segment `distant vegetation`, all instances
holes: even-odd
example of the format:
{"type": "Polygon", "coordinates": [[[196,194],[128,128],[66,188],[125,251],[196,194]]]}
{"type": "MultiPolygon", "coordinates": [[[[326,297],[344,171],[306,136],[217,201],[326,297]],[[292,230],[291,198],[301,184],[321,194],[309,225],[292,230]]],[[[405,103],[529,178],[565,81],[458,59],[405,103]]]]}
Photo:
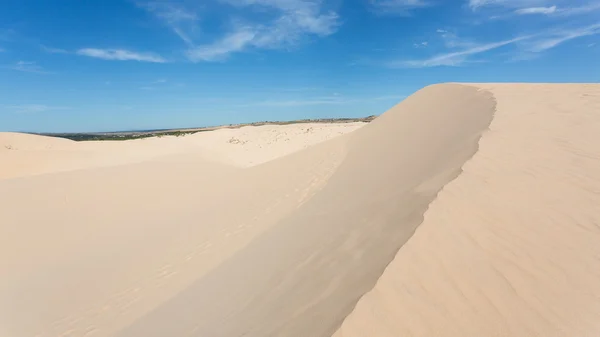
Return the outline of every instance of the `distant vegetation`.
{"type": "Polygon", "coordinates": [[[174,136],[178,137],[209,130],[197,130],[193,131],[177,131],[143,132],[126,132],[104,133],[56,133],[42,134],[40,135],[64,138],[76,141],[118,141],[147,138],[152,137],[174,136]]]}
{"type": "Polygon", "coordinates": [[[278,125],[284,125],[304,123],[340,123],[363,122],[370,122],[377,117],[373,115],[368,117],[360,118],[341,118],[319,119],[311,119],[288,121],[266,121],[242,124],[238,124],[215,127],[209,127],[189,129],[159,130],[151,131],[135,131],[119,132],[97,133],[37,133],[40,135],[64,138],[76,141],[120,141],[153,137],[174,136],[178,137],[197,133],[216,130],[226,128],[232,129],[247,126],[278,125]]]}

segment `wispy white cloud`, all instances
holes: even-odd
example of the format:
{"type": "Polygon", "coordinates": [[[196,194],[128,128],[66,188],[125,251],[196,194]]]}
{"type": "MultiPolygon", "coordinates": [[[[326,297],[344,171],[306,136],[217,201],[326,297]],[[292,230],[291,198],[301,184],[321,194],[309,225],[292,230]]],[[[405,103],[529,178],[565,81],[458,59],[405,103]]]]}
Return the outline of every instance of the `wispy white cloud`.
{"type": "Polygon", "coordinates": [[[332,11],[324,11],[320,1],[291,0],[221,0],[221,2],[243,9],[247,7],[278,12],[275,18],[266,23],[257,23],[239,22],[233,25],[233,29],[218,40],[212,43],[198,46],[188,50],[187,55],[189,59],[195,62],[202,61],[220,61],[225,59],[232,53],[239,52],[249,49],[277,49],[295,45],[307,36],[317,36],[322,37],[330,35],[336,32],[340,24],[338,14],[332,11]]]}
{"type": "Polygon", "coordinates": [[[222,2],[240,8],[248,7],[262,10],[269,9],[281,12],[275,19],[272,26],[274,28],[281,28],[288,26],[287,28],[295,28],[307,33],[322,35],[329,35],[336,31],[338,27],[338,14],[332,11],[326,12],[323,9],[323,1],[291,0],[219,0],[222,2]]]}
{"type": "Polygon", "coordinates": [[[506,0],[469,0],[468,3],[470,8],[476,11],[485,7],[501,9],[509,9],[511,12],[501,11],[491,17],[497,19],[506,19],[512,17],[514,14],[519,15],[544,15],[552,17],[563,17],[586,14],[600,9],[600,3],[596,0],[506,0]]]}
{"type": "Polygon", "coordinates": [[[237,31],[230,33],[222,39],[212,44],[197,47],[188,51],[187,54],[190,60],[197,62],[198,61],[216,61],[223,60],[231,53],[240,51],[250,46],[254,46],[256,37],[258,33],[251,27],[240,27],[237,31]]]}
{"type": "Polygon", "coordinates": [[[305,36],[326,36],[334,33],[340,24],[338,14],[332,11],[324,11],[323,1],[319,0],[213,0],[223,4],[232,6],[236,8],[236,16],[231,25],[231,29],[220,38],[210,43],[196,44],[194,37],[200,30],[199,25],[200,19],[197,13],[198,6],[193,7],[194,2],[186,2],[171,0],[136,0],[137,4],[158,18],[169,27],[189,46],[185,54],[192,62],[207,61],[221,61],[226,59],[230,54],[252,49],[278,49],[297,45],[305,36]],[[239,14],[245,10],[260,11],[267,18],[270,14],[272,19],[259,22],[245,21],[239,18],[239,14]]]}
{"type": "Polygon", "coordinates": [[[370,8],[375,12],[381,14],[402,15],[406,15],[410,14],[413,10],[426,7],[432,6],[434,2],[427,0],[369,0],[370,8]]]}
{"type": "Polygon", "coordinates": [[[405,60],[389,62],[388,61],[387,66],[395,68],[419,68],[445,66],[458,66],[469,61],[470,56],[483,53],[522,41],[531,37],[529,36],[523,36],[507,40],[479,45],[466,49],[460,51],[441,54],[427,59],[419,60],[405,60]]]}
{"type": "Polygon", "coordinates": [[[123,49],[105,49],[89,48],[85,48],[77,51],[78,56],[79,55],[102,59],[107,60],[132,61],[147,62],[159,63],[163,63],[168,62],[159,55],[152,53],[143,53],[125,50],[123,49]]]}
{"type": "MultiPolygon", "coordinates": [[[[540,57],[540,53],[556,47],[565,42],[582,37],[600,34],[600,22],[592,25],[569,29],[546,29],[537,33],[521,36],[503,41],[480,44],[465,43],[461,50],[452,52],[443,53],[429,58],[417,60],[406,60],[394,61],[385,63],[387,66],[395,68],[416,68],[446,66],[459,66],[466,63],[481,62],[481,60],[474,60],[470,57],[474,55],[485,53],[505,46],[516,45],[513,51],[502,56],[508,55],[508,61],[511,62],[530,60],[540,57]]],[[[456,45],[453,43],[444,43],[447,48],[452,49],[456,45]]],[[[445,35],[450,33],[445,30],[438,30],[438,33],[445,35]]],[[[453,41],[454,37],[450,40],[453,41]]]]}
{"type": "Polygon", "coordinates": [[[36,113],[49,111],[60,110],[65,110],[70,109],[69,107],[59,106],[51,106],[39,104],[24,104],[22,105],[13,105],[3,106],[3,108],[9,111],[16,113],[36,113]]]}
{"type": "Polygon", "coordinates": [[[566,22],[568,18],[578,16],[584,17],[587,15],[591,15],[595,12],[600,10],[600,2],[590,3],[584,4],[572,2],[565,6],[546,2],[547,6],[537,6],[533,7],[523,6],[516,6],[514,2],[512,6],[503,5],[492,7],[492,12],[486,11],[489,20],[500,20],[521,19],[520,16],[529,15],[533,15],[542,16],[556,20],[566,22]]]}
{"type": "MultiPolygon", "coordinates": [[[[522,15],[544,15],[550,17],[559,18],[563,18],[571,16],[581,15],[588,14],[592,12],[600,10],[600,3],[591,3],[580,6],[562,7],[556,5],[545,7],[527,7],[516,9],[513,14],[522,15]]],[[[506,16],[501,16],[501,18],[507,18],[511,15],[504,15],[506,16]]]]}
{"type": "Polygon", "coordinates": [[[552,6],[550,7],[535,7],[516,9],[515,13],[519,15],[542,14],[546,15],[551,14],[556,12],[557,8],[556,6],[552,6]]]}
{"type": "Polygon", "coordinates": [[[439,29],[435,32],[437,32],[441,38],[445,47],[453,49],[456,48],[461,48],[465,49],[470,48],[477,46],[477,43],[467,39],[461,38],[455,33],[445,30],[439,29]]]}
{"type": "Polygon", "coordinates": [[[43,45],[40,45],[40,49],[45,52],[53,54],[64,54],[69,53],[67,50],[59,48],[48,47],[43,45]]]}
{"type": "Polygon", "coordinates": [[[530,41],[523,47],[528,51],[537,53],[554,48],[563,43],[568,41],[582,37],[600,34],[600,23],[596,23],[588,26],[572,29],[552,30],[545,34],[540,36],[536,39],[530,41]]]}
{"type": "Polygon", "coordinates": [[[190,7],[185,7],[183,3],[168,1],[138,1],[137,4],[154,15],[166,25],[180,38],[189,46],[193,46],[194,44],[193,37],[198,34],[199,28],[198,24],[199,18],[196,12],[190,7]]]}
{"type": "Polygon", "coordinates": [[[468,0],[468,5],[471,9],[476,10],[483,7],[496,6],[500,6],[512,8],[523,8],[538,7],[547,5],[549,1],[547,0],[468,0]]]}
{"type": "Polygon", "coordinates": [[[552,14],[557,17],[572,16],[579,15],[588,14],[592,12],[600,10],[600,2],[594,2],[596,3],[591,3],[581,6],[567,7],[563,8],[559,8],[552,14]]]}
{"type": "Polygon", "coordinates": [[[25,61],[18,61],[18,62],[12,65],[5,67],[13,70],[32,73],[45,74],[51,74],[52,72],[47,71],[40,66],[35,62],[25,61]]]}

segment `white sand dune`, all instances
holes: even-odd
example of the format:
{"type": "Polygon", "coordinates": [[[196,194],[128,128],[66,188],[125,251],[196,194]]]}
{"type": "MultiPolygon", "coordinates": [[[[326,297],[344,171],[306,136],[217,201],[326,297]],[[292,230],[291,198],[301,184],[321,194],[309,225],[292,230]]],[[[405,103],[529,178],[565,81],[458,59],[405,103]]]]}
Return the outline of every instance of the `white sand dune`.
{"type": "Polygon", "coordinates": [[[351,133],[330,129],[311,136],[304,125],[289,126],[287,131],[231,130],[224,132],[183,138],[84,145],[105,149],[92,152],[91,161],[82,160],[82,144],[37,138],[30,143],[19,135],[3,135],[0,142],[19,148],[0,151],[0,167],[6,167],[0,186],[0,337],[94,336],[143,337],[184,336],[461,336],[598,336],[600,332],[600,120],[600,85],[476,85],[444,84],[424,88],[371,123],[351,133]],[[43,159],[46,169],[29,169],[42,154],[64,150],[77,160],[43,159]],[[5,154],[22,151],[24,159],[5,154]]]}
{"type": "Polygon", "coordinates": [[[251,126],[233,129],[220,129],[208,132],[202,132],[182,137],[168,136],[122,141],[96,141],[76,142],[65,139],[15,133],[0,133],[0,179],[14,178],[25,176],[98,167],[115,166],[146,161],[168,156],[182,154],[198,156],[208,161],[219,162],[241,167],[255,166],[306,148],[337,136],[351,132],[365,125],[362,121],[352,123],[303,123],[299,124],[251,126]]]}
{"type": "Polygon", "coordinates": [[[481,141],[479,151],[463,168],[463,174],[446,186],[431,205],[415,235],[402,247],[373,290],[364,296],[335,336],[385,336],[497,336],[592,337],[600,334],[600,85],[503,84],[478,86],[493,93],[498,103],[494,119],[481,141]]]}

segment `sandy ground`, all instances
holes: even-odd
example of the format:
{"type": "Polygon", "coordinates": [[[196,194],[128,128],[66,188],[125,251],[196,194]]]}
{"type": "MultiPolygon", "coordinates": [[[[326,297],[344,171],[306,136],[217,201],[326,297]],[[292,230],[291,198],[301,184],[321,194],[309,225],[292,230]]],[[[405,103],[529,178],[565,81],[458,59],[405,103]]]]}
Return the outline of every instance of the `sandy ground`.
{"type": "Polygon", "coordinates": [[[317,336],[447,336],[451,337],[510,336],[596,336],[600,335],[600,116],[600,85],[447,84],[424,88],[368,125],[307,126],[263,127],[228,130],[185,137],[85,144],[25,135],[0,134],[0,298],[0,337],[98,336],[135,337],[192,336],[317,336]]]}
{"type": "Polygon", "coordinates": [[[200,157],[207,161],[218,162],[240,167],[248,167],[258,165],[306,148],[332,138],[355,130],[366,124],[361,122],[353,123],[308,123],[284,125],[267,125],[254,127],[250,126],[234,129],[222,129],[179,137],[171,136],[146,138],[137,140],[119,141],[96,141],[76,142],[65,139],[14,133],[0,133],[0,179],[4,179],[39,174],[120,165],[151,160],[177,154],[185,154],[200,157]]]}

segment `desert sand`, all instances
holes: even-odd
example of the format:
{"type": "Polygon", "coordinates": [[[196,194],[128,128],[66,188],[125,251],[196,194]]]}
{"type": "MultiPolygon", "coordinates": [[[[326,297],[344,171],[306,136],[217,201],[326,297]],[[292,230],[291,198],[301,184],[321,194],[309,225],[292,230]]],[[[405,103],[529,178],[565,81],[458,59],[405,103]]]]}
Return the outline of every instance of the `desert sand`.
{"type": "Polygon", "coordinates": [[[12,178],[31,175],[91,168],[95,167],[120,165],[145,161],[175,154],[184,154],[200,156],[209,161],[216,161],[239,167],[248,167],[257,165],[311,146],[318,143],[355,130],[367,124],[361,121],[352,123],[308,123],[281,125],[248,126],[240,128],[230,129],[225,128],[208,132],[202,132],[182,137],[170,136],[156,137],[124,141],[93,141],[77,142],[61,138],[15,133],[0,133],[0,175],[0,179],[12,178]]]}
{"type": "Polygon", "coordinates": [[[222,130],[178,138],[172,137],[119,142],[81,143],[30,135],[0,133],[0,337],[102,336],[129,337],[199,336],[315,336],[447,336],[451,337],[510,336],[599,336],[600,330],[600,84],[441,84],[422,89],[367,125],[298,125],[222,130]]]}

